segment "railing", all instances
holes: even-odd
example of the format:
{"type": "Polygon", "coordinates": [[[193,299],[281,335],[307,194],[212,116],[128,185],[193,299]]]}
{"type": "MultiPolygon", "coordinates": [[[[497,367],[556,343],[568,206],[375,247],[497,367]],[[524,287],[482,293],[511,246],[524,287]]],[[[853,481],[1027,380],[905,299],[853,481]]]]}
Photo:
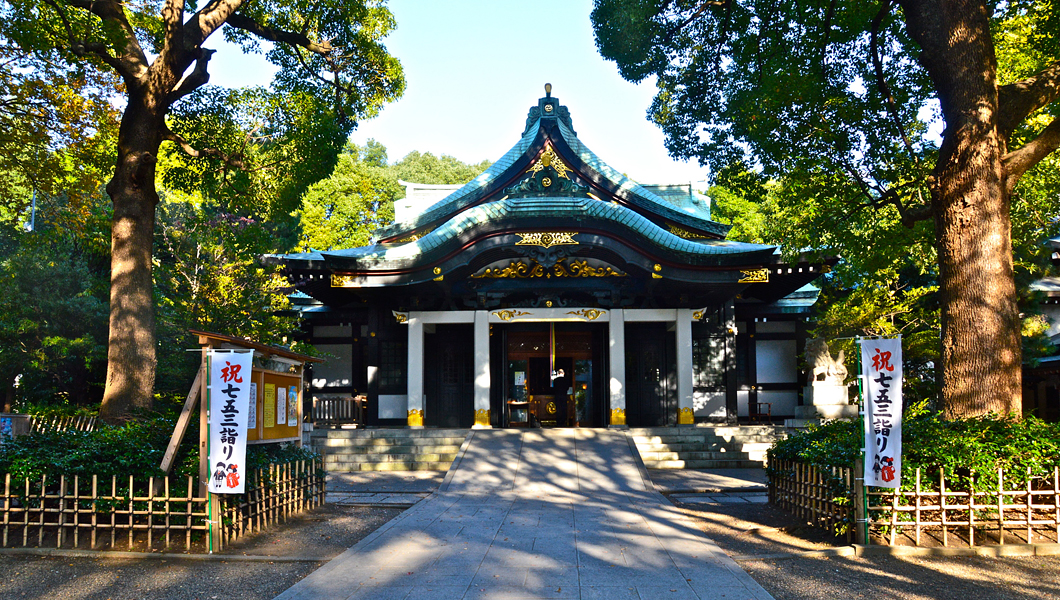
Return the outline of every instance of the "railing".
{"type": "Polygon", "coordinates": [[[322,462],[314,460],[307,462],[302,461],[271,466],[266,470],[259,471],[251,478],[257,484],[242,495],[220,495],[222,530],[220,538],[222,545],[228,544],[245,535],[258,532],[274,524],[286,521],[290,516],[322,505],[325,500],[325,481],[322,462]]]}
{"type": "Polygon", "coordinates": [[[363,420],[365,397],[360,395],[355,397],[322,398],[314,397],[312,403],[311,420],[317,424],[363,424],[363,420]]]}
{"type": "Polygon", "coordinates": [[[97,423],[96,417],[82,416],[42,416],[34,415],[29,417],[29,427],[30,433],[75,431],[90,432],[95,430],[97,423]]]}
{"type": "Polygon", "coordinates": [[[940,546],[973,546],[1011,544],[1056,543],[1060,540],[1060,467],[1047,476],[1032,476],[1030,471],[1015,476],[1000,469],[987,478],[968,476],[946,478],[943,474],[927,478],[919,468],[904,474],[913,489],[899,490],[869,487],[861,500],[856,492],[854,470],[847,468],[819,469],[810,464],[776,459],[771,462],[769,476],[769,498],[771,503],[811,524],[845,536],[850,542],[855,536],[855,514],[867,514],[866,542],[889,545],[940,546]]]}
{"type": "Polygon", "coordinates": [[[772,459],[769,468],[769,502],[815,526],[823,528],[837,535],[845,536],[848,542],[853,540],[854,532],[853,469],[834,467],[820,469],[808,463],[772,459]]]}
{"type": "MultiPolygon", "coordinates": [[[[196,479],[175,477],[152,478],[80,476],[16,480],[6,474],[0,508],[3,547],[37,547],[145,550],[175,549],[190,552],[203,552],[209,531],[209,498],[198,496],[196,479]]],[[[286,519],[295,513],[317,507],[324,502],[325,481],[321,463],[315,460],[274,466],[249,475],[248,490],[244,495],[216,496],[220,510],[218,538],[222,545],[286,519]]]]}
{"type": "Polygon", "coordinates": [[[951,482],[944,476],[924,478],[919,468],[909,474],[914,482],[914,490],[896,491],[873,488],[867,493],[870,531],[875,532],[890,545],[896,545],[899,535],[915,545],[970,546],[1015,543],[1056,543],[1060,537],[1060,468],[1055,468],[1049,477],[1033,477],[1029,471],[1017,478],[1024,482],[1018,489],[1005,489],[1007,476],[1001,468],[983,484],[984,491],[976,491],[975,477],[951,482]]]}

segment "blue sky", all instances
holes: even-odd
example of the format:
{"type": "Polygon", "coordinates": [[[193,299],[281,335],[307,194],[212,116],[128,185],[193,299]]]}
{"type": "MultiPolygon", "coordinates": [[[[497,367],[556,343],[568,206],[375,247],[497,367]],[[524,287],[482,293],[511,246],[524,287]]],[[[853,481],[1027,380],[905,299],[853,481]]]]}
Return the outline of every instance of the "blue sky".
{"type": "MultiPolygon", "coordinates": [[[[708,172],[694,163],[673,161],[667,154],[661,131],[644,117],[656,90],[652,80],[636,85],[621,79],[614,64],[603,60],[596,51],[589,16],[593,3],[589,0],[539,0],[535,2],[468,0],[391,0],[388,4],[397,19],[398,29],[385,41],[389,51],[403,63],[407,81],[406,94],[397,102],[386,106],[378,118],[362,122],[352,138],[359,144],[373,137],[387,147],[391,162],[414,150],[452,155],[466,162],[497,159],[520,139],[528,109],[544,94],[543,84],[552,82],[554,95],[569,108],[579,139],[613,167],[642,183],[683,183],[703,180],[708,172]]],[[[265,84],[274,71],[260,56],[245,56],[224,47],[211,63],[212,81],[229,85],[265,84]]],[[[208,42],[208,47],[221,45],[219,39],[208,42]]]]}

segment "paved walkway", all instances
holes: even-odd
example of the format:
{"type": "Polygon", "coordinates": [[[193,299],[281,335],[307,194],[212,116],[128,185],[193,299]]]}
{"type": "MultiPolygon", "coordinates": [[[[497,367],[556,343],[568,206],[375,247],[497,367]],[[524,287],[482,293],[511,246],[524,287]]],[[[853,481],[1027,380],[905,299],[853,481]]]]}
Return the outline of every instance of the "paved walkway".
{"type": "Polygon", "coordinates": [[[555,598],[589,600],[692,599],[773,600],[749,576],[654,489],[623,433],[605,430],[561,429],[553,430],[475,430],[437,491],[279,596],[276,600],[426,600],[555,598]]]}

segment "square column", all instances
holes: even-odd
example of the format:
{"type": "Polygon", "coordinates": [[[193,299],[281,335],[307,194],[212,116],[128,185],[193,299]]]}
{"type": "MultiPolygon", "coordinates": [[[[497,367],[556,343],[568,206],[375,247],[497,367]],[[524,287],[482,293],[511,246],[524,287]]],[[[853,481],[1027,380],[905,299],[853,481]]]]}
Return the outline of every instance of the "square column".
{"type": "Polygon", "coordinates": [[[609,383],[610,401],[610,426],[626,427],[625,366],[626,358],[624,328],[625,321],[623,309],[611,309],[609,324],[609,355],[610,379],[609,383]]]}
{"type": "Polygon", "coordinates": [[[694,425],[693,386],[692,319],[693,309],[678,309],[676,317],[676,360],[677,366],[678,425],[694,425]]]}
{"type": "Polygon", "coordinates": [[[491,385],[490,368],[489,311],[475,311],[474,320],[474,421],[473,429],[491,428],[490,407],[490,389],[491,385]]]}
{"type": "Polygon", "coordinates": [[[422,318],[410,314],[408,322],[408,353],[407,386],[408,398],[407,402],[408,412],[408,426],[416,428],[422,428],[424,424],[424,324],[422,318]]]}

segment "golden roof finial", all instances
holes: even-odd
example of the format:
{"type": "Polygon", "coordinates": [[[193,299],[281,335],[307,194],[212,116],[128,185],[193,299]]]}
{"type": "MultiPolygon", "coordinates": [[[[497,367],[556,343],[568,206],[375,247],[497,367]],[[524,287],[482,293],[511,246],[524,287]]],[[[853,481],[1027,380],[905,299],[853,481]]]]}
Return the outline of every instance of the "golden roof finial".
{"type": "Polygon", "coordinates": [[[552,88],[552,84],[550,83],[546,83],[544,87],[546,93],[546,97],[550,97],[551,96],[552,88]]]}

